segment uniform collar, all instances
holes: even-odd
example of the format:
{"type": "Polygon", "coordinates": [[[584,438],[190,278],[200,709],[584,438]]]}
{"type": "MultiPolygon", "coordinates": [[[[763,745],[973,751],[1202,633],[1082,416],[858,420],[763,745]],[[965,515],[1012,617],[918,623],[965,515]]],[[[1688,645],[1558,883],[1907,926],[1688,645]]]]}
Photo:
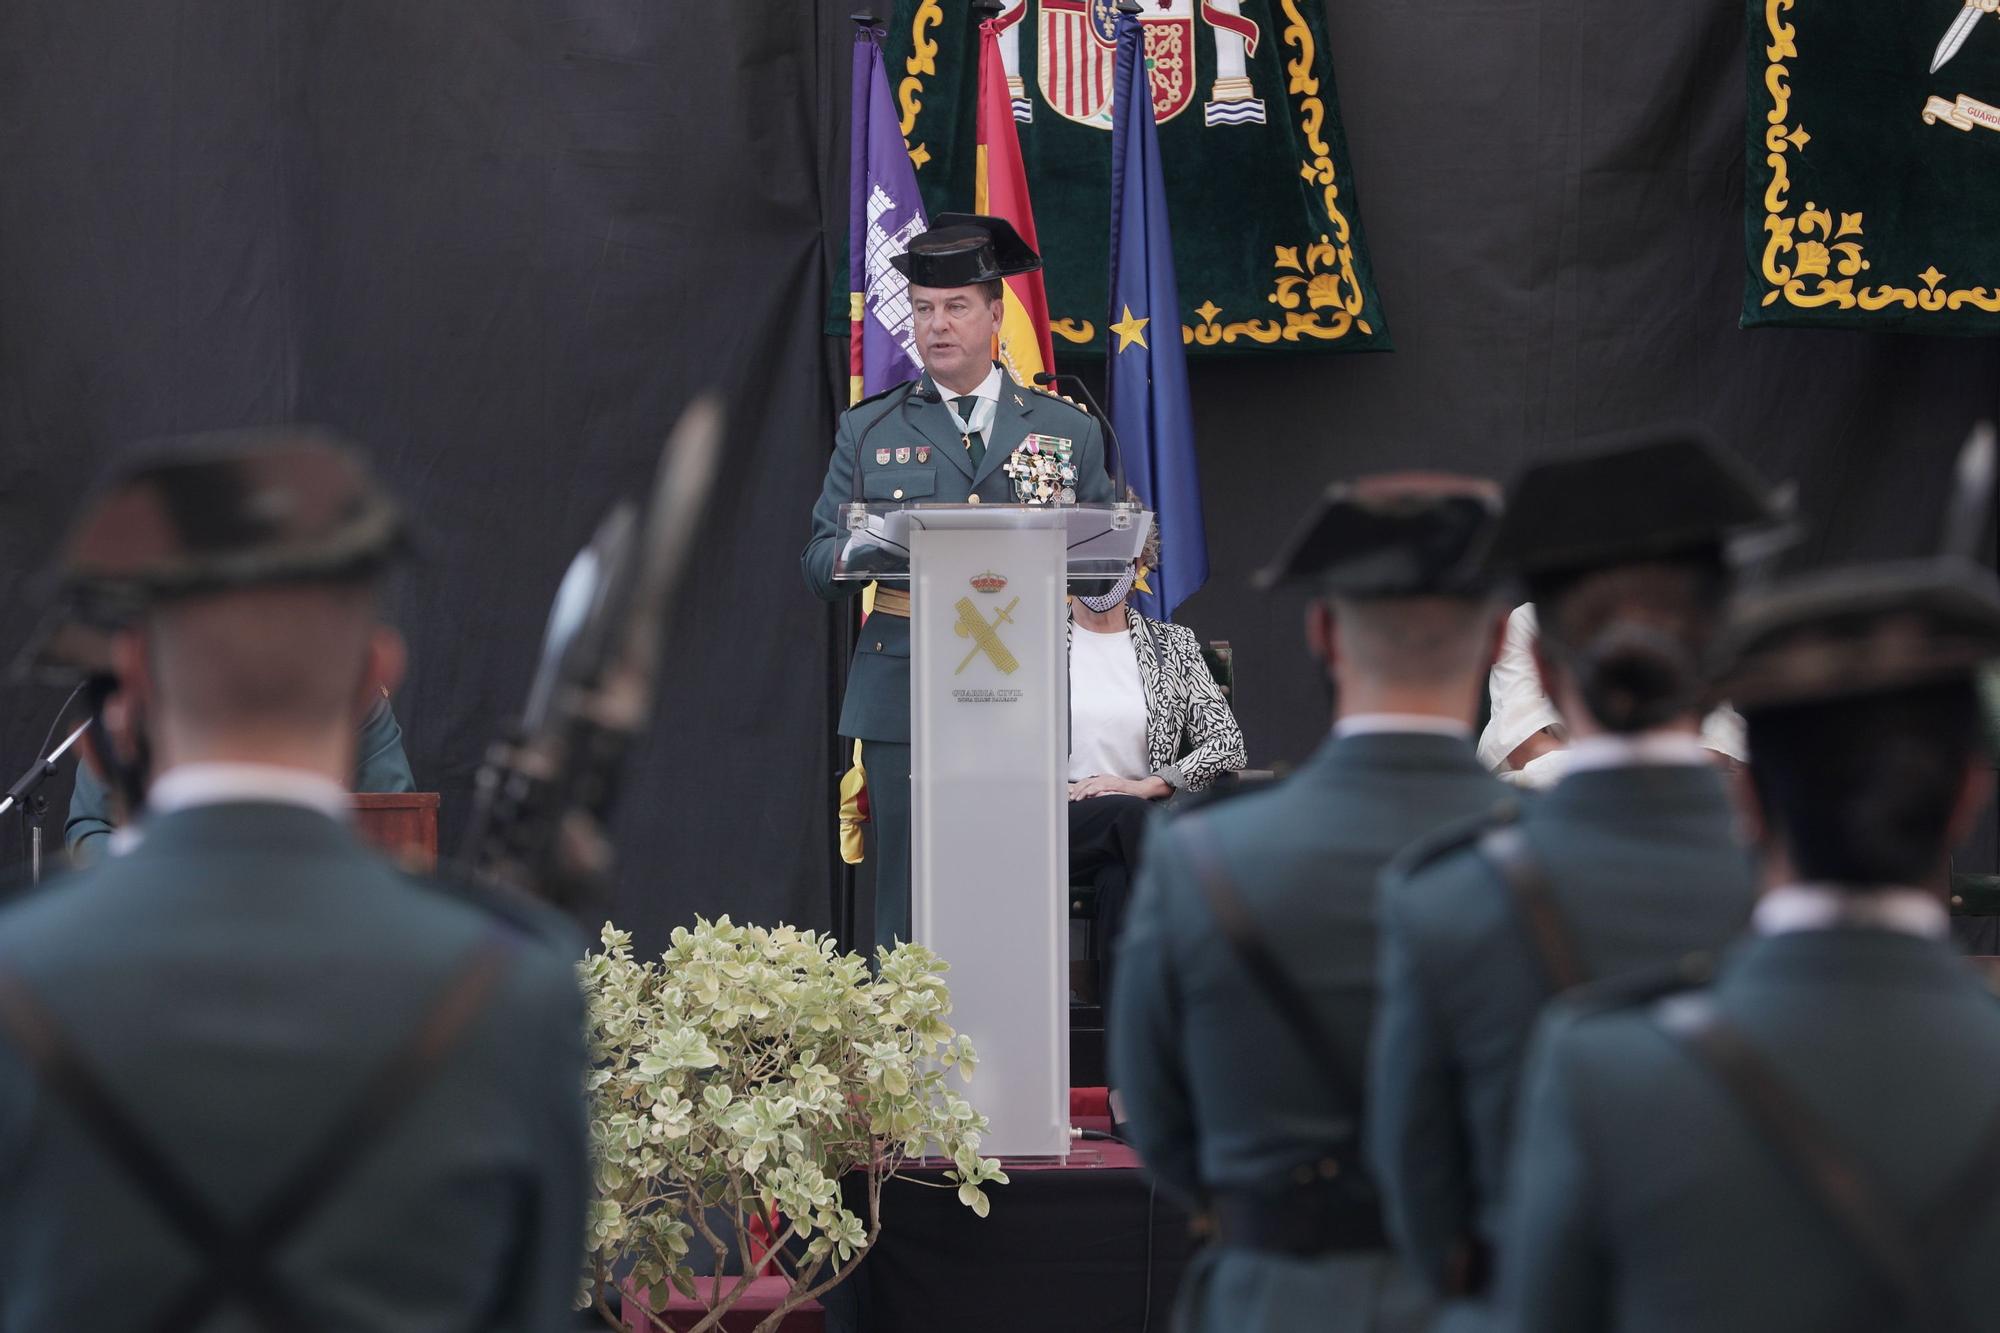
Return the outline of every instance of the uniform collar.
{"type": "Polygon", "coordinates": [[[276,804],[303,807],[338,821],[348,818],[352,798],[339,784],[319,774],[285,766],[239,762],[204,762],[178,765],[157,776],[148,790],[146,806],[151,815],[164,815],[196,807],[229,804],[276,804]]]}
{"type": "Polygon", "coordinates": [[[1869,929],[1933,940],[1944,939],[1949,933],[1949,915],[1935,895],[1919,889],[1893,886],[1859,890],[1828,884],[1790,884],[1771,889],[1760,898],[1751,916],[1754,932],[1766,936],[1841,929],[1869,929]]]}
{"type": "Polygon", "coordinates": [[[1362,735],[1389,734],[1415,734],[1443,736],[1470,741],[1472,736],[1471,727],[1467,721],[1435,715],[1381,712],[1355,714],[1338,718],[1331,732],[1336,739],[1362,735]]]}
{"type": "Polygon", "coordinates": [[[1710,761],[1700,739],[1694,735],[1675,732],[1632,735],[1594,735],[1577,740],[1568,747],[1568,761],[1564,769],[1565,775],[1584,771],[1643,766],[1706,766],[1710,761]]]}

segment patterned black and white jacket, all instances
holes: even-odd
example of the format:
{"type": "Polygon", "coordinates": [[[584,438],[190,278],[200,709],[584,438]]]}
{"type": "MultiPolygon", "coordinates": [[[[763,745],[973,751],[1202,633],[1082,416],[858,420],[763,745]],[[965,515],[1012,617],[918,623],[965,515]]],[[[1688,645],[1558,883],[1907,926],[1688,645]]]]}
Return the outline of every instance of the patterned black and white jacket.
{"type": "Polygon", "coordinates": [[[1199,639],[1185,626],[1149,619],[1128,604],[1124,612],[1134,642],[1147,711],[1147,740],[1152,772],[1178,791],[1203,791],[1222,773],[1242,769],[1248,761],[1242,732],[1202,655],[1199,639]]]}

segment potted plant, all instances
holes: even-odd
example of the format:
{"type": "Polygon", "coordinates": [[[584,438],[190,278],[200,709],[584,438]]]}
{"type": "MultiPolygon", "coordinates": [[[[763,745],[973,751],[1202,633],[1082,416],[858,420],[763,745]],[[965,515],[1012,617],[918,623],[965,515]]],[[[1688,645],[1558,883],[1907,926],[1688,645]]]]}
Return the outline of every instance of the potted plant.
{"type": "MultiPolygon", "coordinates": [[[[979,1217],[989,1211],[984,1185],[1007,1182],[996,1161],[977,1156],[986,1121],[953,1086],[949,1075],[970,1076],[975,1057],[970,1041],[950,1028],[946,964],[919,944],[878,951],[877,966],[812,931],[733,925],[727,917],[674,930],[668,950],[653,963],[633,959],[629,933],[604,925],[600,949],[579,964],[588,1003],[593,1068],[588,1080],[596,1196],[590,1211],[582,1301],[617,1327],[610,1296],[614,1275],[623,1275],[626,1312],[648,1304],[636,1292],[675,1289],[703,1304],[705,1314],[684,1333],[712,1330],[747,1291],[763,1260],[790,1281],[786,1296],[758,1330],[775,1330],[786,1314],[851,1274],[881,1231],[881,1186],[918,1155],[948,1157],[959,1199],[979,1217]],[[689,1256],[698,1235],[714,1254],[741,1260],[741,1276],[697,1283],[689,1256]],[[853,1174],[865,1212],[852,1212],[843,1198],[842,1180],[853,1174]]],[[[668,1328],[657,1309],[647,1308],[651,1328],[668,1328]]]]}

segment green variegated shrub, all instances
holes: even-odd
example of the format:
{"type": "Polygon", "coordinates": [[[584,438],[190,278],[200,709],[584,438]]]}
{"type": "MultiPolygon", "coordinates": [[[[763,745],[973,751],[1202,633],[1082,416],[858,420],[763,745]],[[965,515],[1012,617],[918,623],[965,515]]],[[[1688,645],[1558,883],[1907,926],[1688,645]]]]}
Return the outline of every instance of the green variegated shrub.
{"type": "Polygon", "coordinates": [[[788,1310],[823,1292],[857,1266],[880,1231],[882,1183],[920,1154],[946,1155],[960,1200],[982,1218],[989,1210],[983,1186],[1007,1181],[996,1161],[977,1155],[985,1120],[953,1086],[975,1063],[971,1043],[946,1023],[951,1002],[940,958],[913,943],[878,952],[877,968],[812,931],[735,925],[727,917],[674,930],[668,951],[656,962],[635,961],[627,933],[605,924],[600,951],[580,963],[592,1030],[591,1133],[597,1192],[590,1214],[583,1298],[611,1322],[611,1275],[629,1273],[625,1290],[651,1290],[658,1306],[671,1286],[710,1307],[696,1330],[714,1329],[748,1284],[745,1278],[698,1284],[688,1258],[698,1236],[718,1255],[750,1256],[757,1218],[777,1241],[771,1262],[791,1281],[787,1302],[758,1328],[773,1329],[788,1310]],[[852,1175],[860,1214],[850,1209],[840,1182],[852,1175]]]}

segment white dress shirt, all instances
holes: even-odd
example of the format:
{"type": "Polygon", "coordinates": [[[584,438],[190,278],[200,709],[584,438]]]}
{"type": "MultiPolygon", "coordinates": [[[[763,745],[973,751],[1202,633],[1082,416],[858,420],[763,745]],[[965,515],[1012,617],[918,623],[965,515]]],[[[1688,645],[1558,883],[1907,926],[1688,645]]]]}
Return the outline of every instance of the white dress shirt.
{"type": "Polygon", "coordinates": [[[1434,715],[1378,712],[1354,714],[1337,719],[1331,731],[1335,738],[1375,734],[1431,734],[1466,740],[1471,740],[1471,727],[1467,721],[1434,715]]]}
{"type": "Polygon", "coordinates": [[[1827,884],[1789,884],[1766,891],[1753,910],[1752,928],[1760,936],[1842,928],[1871,928],[1927,939],[1943,939],[1949,935],[1949,913],[1936,895],[1914,888],[1886,887],[1858,892],[1827,884]]]}
{"type": "Polygon", "coordinates": [[[962,396],[933,381],[953,419],[963,434],[979,433],[984,440],[990,441],[990,433],[995,418],[1003,377],[1000,367],[996,364],[989,371],[988,375],[971,393],[977,400],[968,419],[959,416],[955,400],[962,396]]]}

